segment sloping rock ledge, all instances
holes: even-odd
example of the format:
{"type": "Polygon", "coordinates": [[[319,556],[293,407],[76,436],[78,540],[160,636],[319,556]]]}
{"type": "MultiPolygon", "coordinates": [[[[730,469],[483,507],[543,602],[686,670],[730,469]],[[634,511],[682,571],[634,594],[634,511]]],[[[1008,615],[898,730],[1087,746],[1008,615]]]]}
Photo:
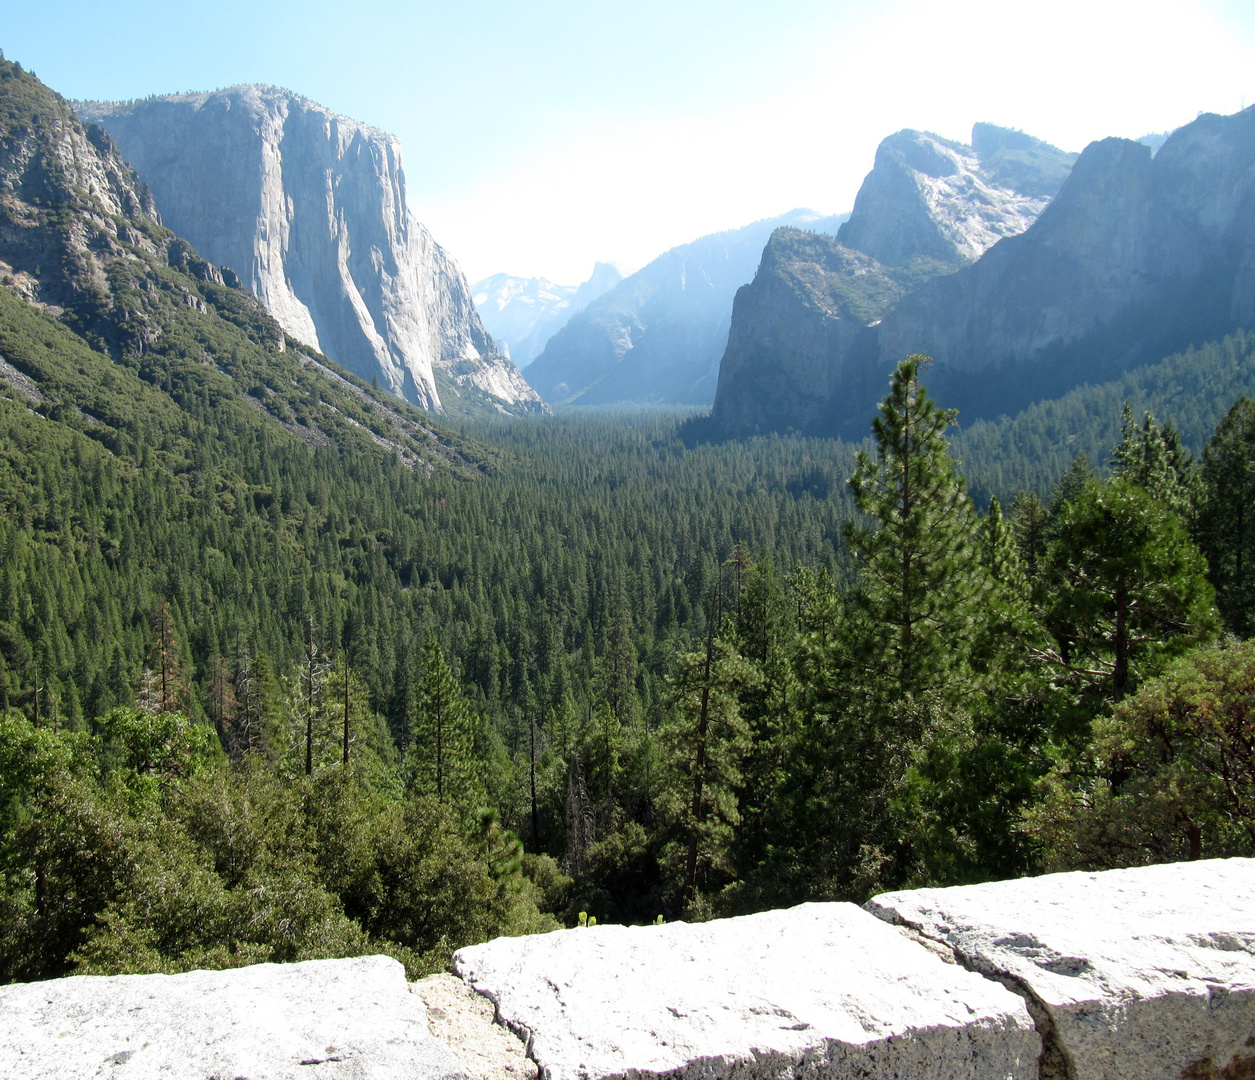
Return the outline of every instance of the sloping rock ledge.
{"type": "Polygon", "coordinates": [[[165,976],[83,977],[0,988],[0,1074],[12,1078],[184,1077],[208,1080],[315,1078],[538,1080],[723,1080],[842,1080],[1255,1080],[1255,860],[1232,859],[884,894],[865,905],[817,904],[697,925],[603,926],[491,942],[459,951],[454,973],[407,986],[399,963],[378,957],[165,976]]]}

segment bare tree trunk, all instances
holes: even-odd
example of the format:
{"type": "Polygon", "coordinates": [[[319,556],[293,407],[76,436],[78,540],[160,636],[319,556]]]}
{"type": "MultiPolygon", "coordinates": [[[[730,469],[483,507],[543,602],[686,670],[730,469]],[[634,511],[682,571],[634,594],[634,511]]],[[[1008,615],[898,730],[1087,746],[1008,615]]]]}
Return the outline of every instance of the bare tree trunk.
{"type": "Polygon", "coordinates": [[[1127,692],[1129,678],[1128,667],[1129,636],[1128,623],[1128,599],[1127,590],[1124,580],[1119,580],[1115,593],[1116,621],[1115,640],[1114,644],[1115,656],[1113,675],[1114,700],[1118,702],[1123,699],[1127,692]]]}

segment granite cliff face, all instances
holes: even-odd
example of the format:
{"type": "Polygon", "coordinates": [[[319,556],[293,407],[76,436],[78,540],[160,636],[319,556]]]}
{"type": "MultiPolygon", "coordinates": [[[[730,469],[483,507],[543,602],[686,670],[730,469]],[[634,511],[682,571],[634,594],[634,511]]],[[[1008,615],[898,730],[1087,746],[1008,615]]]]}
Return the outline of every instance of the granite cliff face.
{"type": "Polygon", "coordinates": [[[591,276],[579,286],[558,285],[544,278],[525,278],[503,273],[495,274],[471,285],[472,297],[483,323],[498,344],[522,370],[543,351],[549,339],[575,315],[622,280],[622,273],[612,263],[596,262],[591,276]]]}
{"type": "Polygon", "coordinates": [[[7,108],[0,134],[0,268],[9,286],[25,299],[55,308],[64,307],[87,289],[100,296],[102,307],[113,291],[106,271],[127,253],[127,245],[138,245],[164,260],[168,244],[161,237],[160,219],[151,195],[101,130],[82,125],[65,102],[15,65],[0,58],[0,100],[7,108]]]}
{"type": "Polygon", "coordinates": [[[527,379],[547,401],[584,405],[644,402],[709,405],[713,400],[736,289],[752,276],[764,244],[775,228],[786,225],[808,230],[835,231],[844,217],[823,217],[804,209],[699,239],[670,250],[590,304],[549,340],[544,351],[527,369],[527,379]]]}
{"type": "Polygon", "coordinates": [[[330,367],[323,357],[289,346],[283,328],[239,282],[235,274],[202,258],[193,246],[164,227],[151,194],[105,132],[80,120],[69,104],[16,64],[0,59],[0,357],[3,390],[119,453],[136,445],[137,415],[194,431],[205,430],[205,417],[281,446],[294,439],[310,447],[338,446],[371,455],[391,455],[407,467],[429,473],[450,466],[463,474],[475,469],[450,436],[420,412],[330,367]]]}
{"type": "Polygon", "coordinates": [[[864,401],[878,398],[884,379],[865,360],[875,349],[877,334],[872,330],[893,306],[931,279],[943,277],[976,260],[1000,240],[1024,232],[1051,201],[1076,158],[1020,132],[977,123],[970,146],[916,131],[901,131],[883,141],[850,215],[832,242],[802,243],[786,229],[772,236],[753,282],[737,292],[713,410],[716,427],[729,435],[766,430],[834,431],[833,401],[847,401],[863,423],[864,401]]]}
{"type": "Polygon", "coordinates": [[[231,268],[291,336],[312,346],[362,378],[375,379],[401,397],[428,409],[470,407],[477,403],[510,409],[539,407],[539,400],[508,358],[500,355],[474,309],[466,281],[454,262],[407,209],[400,143],[391,135],[337,115],[285,89],[243,85],[221,92],[170,96],[127,105],[78,103],[79,115],[104,127],[151,189],[165,223],[216,264],[231,268]]]}
{"type": "Polygon", "coordinates": [[[912,352],[934,356],[928,382],[934,395],[969,419],[1017,412],[1033,401],[1060,395],[1082,382],[1103,381],[1174,352],[1255,324],[1255,108],[1230,116],[1205,115],[1173,133],[1156,153],[1143,143],[1114,138],[1093,143],[1081,154],[1053,201],[1024,233],[1003,238],[971,264],[908,289],[864,335],[849,334],[817,344],[802,336],[804,320],[821,321],[824,313],[807,306],[794,335],[765,357],[755,347],[762,317],[749,295],[738,298],[714,416],[727,435],[790,427],[861,438],[894,363],[912,352]]]}
{"type": "Polygon", "coordinates": [[[970,146],[907,129],[885,139],[878,148],[874,166],[858,193],[850,218],[837,233],[842,243],[891,267],[921,256],[959,265],[975,260],[1001,238],[1021,233],[1031,225],[1058,190],[1076,157],[1024,134],[987,124],[976,124],[970,146]]]}
{"type": "Polygon", "coordinates": [[[1111,138],[1088,146],[1056,201],[1026,233],[994,248],[982,260],[949,278],[934,281],[902,301],[880,327],[874,361],[883,370],[904,350],[929,352],[938,362],[930,384],[970,416],[1012,411],[1034,397],[1053,396],[1080,382],[1111,378],[1134,366],[1255,323],[1255,108],[1230,116],[1205,115],[1175,132],[1153,157],[1147,145],[1111,138]]]}

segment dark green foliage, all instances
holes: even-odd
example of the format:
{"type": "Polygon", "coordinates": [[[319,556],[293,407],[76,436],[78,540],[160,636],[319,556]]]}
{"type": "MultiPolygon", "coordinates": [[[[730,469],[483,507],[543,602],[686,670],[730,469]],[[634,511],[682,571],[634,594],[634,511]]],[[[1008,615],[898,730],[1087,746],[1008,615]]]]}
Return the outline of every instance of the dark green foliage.
{"type": "Polygon", "coordinates": [[[867,676],[863,684],[884,699],[897,700],[952,684],[953,663],[960,660],[975,628],[975,611],[982,599],[983,581],[975,572],[974,512],[954,467],[944,435],[956,416],[937,407],[921,384],[921,369],[929,358],[914,355],[899,365],[879,415],[873,422],[876,460],[861,451],[850,483],[859,511],[874,521],[875,530],[850,526],[846,538],[860,563],[861,575],[851,611],[866,622],[859,647],[867,676]]]}
{"type": "Polygon", "coordinates": [[[1144,676],[1160,667],[1166,658],[1206,639],[1217,630],[1213,591],[1206,579],[1206,564],[1175,513],[1146,490],[1120,477],[1108,483],[1091,481],[1063,509],[1059,533],[1048,555],[1055,581],[1050,624],[1057,629],[1058,647],[1045,657],[1109,700],[1119,702],[1144,676]]]}
{"type": "Polygon", "coordinates": [[[169,971],[386,951],[403,960],[412,974],[441,968],[455,948],[499,933],[545,930],[554,924],[536,910],[537,891],[518,871],[429,799],[399,799],[364,783],[361,774],[341,766],[324,767],[307,779],[286,779],[255,753],[231,769],[214,750],[211,733],[178,716],[114,711],[97,738],[39,729],[12,712],[0,719],[0,763],[8,809],[0,827],[0,900],[7,917],[0,935],[0,978],[45,977],[65,972],[169,971]]]}
{"type": "Polygon", "coordinates": [[[1045,848],[1045,865],[1051,869],[1095,869],[1188,859],[1255,855],[1255,642],[1191,651],[1121,704],[1112,715],[1096,721],[1092,746],[1082,758],[1060,764],[1047,780],[1043,802],[1029,814],[1028,829],[1045,848]]]}
{"type": "Polygon", "coordinates": [[[1132,371],[1114,381],[1096,385],[1082,385],[1058,398],[1040,401],[1013,416],[972,422],[954,436],[954,454],[963,461],[977,505],[986,505],[991,495],[1011,496],[1022,490],[1032,490],[1044,499],[1077,456],[1083,453],[1090,462],[1105,463],[1121,438],[1122,403],[1129,403],[1133,415],[1146,412],[1171,418],[1183,446],[1199,454],[1232,402],[1255,387],[1255,333],[1240,331],[1222,341],[1201,346],[1132,371]]]}
{"type": "Polygon", "coordinates": [[[724,613],[723,581],[718,578],[712,599],[704,650],[679,655],[670,682],[667,704],[672,717],[662,732],[671,773],[659,799],[659,812],[667,832],[675,835],[664,856],[674,879],[680,881],[686,909],[693,910],[699,894],[728,883],[732,869],[730,854],[735,828],[741,821],[737,795],[743,783],[742,762],[750,748],[750,732],[739,706],[742,689],[758,681],[755,673],[721,634],[724,613]]]}
{"type": "Polygon", "coordinates": [[[469,706],[434,634],[429,633],[420,659],[421,673],[418,680],[414,718],[410,728],[409,773],[414,790],[419,794],[434,796],[438,803],[467,809],[477,802],[478,777],[474,759],[474,728],[469,706]]]}
{"type": "Polygon", "coordinates": [[[1202,473],[1203,495],[1198,527],[1199,544],[1208,561],[1211,580],[1216,589],[1218,606],[1230,630],[1242,637],[1249,637],[1255,628],[1255,403],[1244,394],[1220,423],[1204,454],[1202,473]]]}
{"type": "MultiPolygon", "coordinates": [[[[591,914],[603,922],[739,912],[812,898],[862,899],[880,887],[978,880],[1039,869],[1036,849],[1017,823],[1051,766],[1084,768],[1111,704],[1215,629],[1203,564],[1187,533],[1201,536],[1229,626],[1245,633],[1248,403],[1238,405],[1207,451],[1201,514],[1189,459],[1219,417],[1217,399],[1250,376],[1255,347],[1242,336],[946,441],[953,416],[930,402],[916,357],[898,370],[868,446],[790,437],[686,447],[679,417],[660,413],[483,421],[452,434],[281,336],[269,316],[157,223],[103,135],[84,132],[133,204],[115,221],[36,154],[18,161],[33,230],[69,254],[60,278],[32,265],[0,290],[0,968],[7,979],[80,971],[161,970],[389,950],[416,972],[440,966],[456,945],[591,914]],[[1121,400],[1174,417],[1181,429],[1128,417],[1111,483],[1088,464],[1110,460],[1121,400]],[[957,444],[990,512],[979,518],[960,477],[957,444]],[[100,234],[88,256],[66,240],[89,226],[100,234]],[[32,290],[63,311],[30,304],[32,290]]],[[[75,123],[38,85],[0,67],[18,85],[9,155],[75,123]]],[[[889,303],[879,278],[862,295],[817,297],[833,306],[889,303]]]]}

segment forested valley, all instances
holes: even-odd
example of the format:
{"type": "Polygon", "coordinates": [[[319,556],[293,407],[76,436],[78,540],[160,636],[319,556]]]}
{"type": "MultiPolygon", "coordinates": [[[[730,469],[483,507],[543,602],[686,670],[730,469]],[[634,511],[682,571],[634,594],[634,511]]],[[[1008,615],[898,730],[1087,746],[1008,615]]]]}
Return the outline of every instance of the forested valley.
{"type": "Polygon", "coordinates": [[[860,900],[887,888],[1255,852],[1252,622],[1255,618],[1255,337],[1242,333],[1001,420],[967,426],[928,396],[925,359],[903,358],[861,445],[787,435],[704,442],[702,417],[647,410],[440,423],[291,338],[236,280],[162,226],[149,195],[106,137],[19,66],[0,59],[0,236],[8,269],[0,273],[0,980],[187,969],[383,952],[402,960],[411,976],[447,967],[453,949],[492,937],[591,923],[705,919],[816,899],[860,900]]]}
{"type": "MultiPolygon", "coordinates": [[[[1255,341],[1239,336],[1003,422],[962,429],[926,394],[927,364],[901,364],[865,445],[779,436],[718,444],[693,442],[684,417],[654,412],[479,422],[449,440],[479,449],[482,472],[412,469],[395,457],[274,438],[243,414],[185,395],[177,412],[147,411],[144,439],[111,447],[66,408],[0,397],[3,568],[0,572],[4,977],[161,970],[388,951],[418,972],[443,968],[452,949],[476,939],[588,922],[699,919],[816,899],[861,899],[886,888],[1255,851],[1244,704],[1255,687],[1251,570],[1255,405],[1230,393],[1255,371],[1255,341]],[[1141,408],[1177,403],[1182,429],[1141,408]]],[[[5,338],[4,354],[47,377],[83,357],[73,336],[42,322],[5,338]]]]}

